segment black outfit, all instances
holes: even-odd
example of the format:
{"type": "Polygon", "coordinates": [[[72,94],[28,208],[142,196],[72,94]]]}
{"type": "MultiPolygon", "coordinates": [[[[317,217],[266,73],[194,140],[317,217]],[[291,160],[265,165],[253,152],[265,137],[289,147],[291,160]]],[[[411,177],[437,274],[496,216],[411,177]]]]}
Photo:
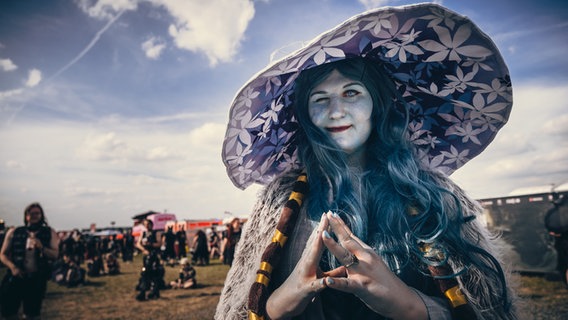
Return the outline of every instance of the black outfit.
{"type": "Polygon", "coordinates": [[[133,261],[134,242],[134,238],[130,232],[124,236],[122,251],[122,256],[123,262],[132,261],[133,261]]]}
{"type": "Polygon", "coordinates": [[[141,292],[136,296],[137,300],[142,301],[148,299],[154,299],[160,297],[159,289],[165,288],[165,283],[163,279],[165,272],[160,260],[159,253],[159,249],[153,247],[157,242],[155,230],[150,232],[144,232],[142,240],[144,244],[145,249],[149,251],[149,255],[144,256],[143,263],[143,267],[139,281],[136,289],[141,292]],[[148,296],[146,296],[146,291],[149,291],[148,296]]]}
{"type": "MultiPolygon", "coordinates": [[[[47,286],[47,282],[51,275],[51,270],[50,261],[41,254],[40,250],[34,249],[38,266],[38,271],[31,273],[25,273],[21,276],[13,276],[9,269],[2,281],[0,296],[1,306],[1,314],[5,317],[10,317],[16,315],[21,304],[23,304],[24,314],[35,317],[40,315],[41,311],[41,307],[45,294],[47,286]]],[[[28,236],[28,230],[36,232],[36,238],[39,239],[44,247],[50,248],[51,234],[51,228],[47,226],[41,226],[32,229],[25,227],[19,227],[14,230],[11,246],[11,260],[20,270],[25,271],[24,262],[26,254],[26,244],[28,236]]]]}
{"type": "Polygon", "coordinates": [[[560,236],[554,238],[554,246],[556,250],[557,254],[557,269],[561,276],[564,283],[568,285],[568,280],[566,277],[566,272],[568,268],[568,232],[560,233],[560,236]]]}
{"type": "Polygon", "coordinates": [[[228,241],[223,254],[224,258],[223,264],[229,264],[227,265],[231,266],[234,259],[235,249],[236,245],[239,241],[241,237],[242,228],[237,232],[232,231],[234,232],[229,233],[228,237],[228,241]]]}
{"type": "Polygon", "coordinates": [[[187,242],[187,238],[185,230],[179,230],[176,234],[176,239],[178,243],[178,257],[176,258],[180,259],[187,256],[186,248],[187,242]]]}
{"type": "Polygon", "coordinates": [[[196,235],[195,242],[193,245],[194,250],[192,258],[193,264],[202,265],[209,265],[209,260],[208,241],[206,235],[203,231],[199,230],[196,235]]]}
{"type": "Polygon", "coordinates": [[[172,229],[169,228],[164,234],[164,242],[163,244],[165,248],[162,258],[167,261],[176,257],[175,252],[175,245],[176,237],[172,230],[172,229]]]}

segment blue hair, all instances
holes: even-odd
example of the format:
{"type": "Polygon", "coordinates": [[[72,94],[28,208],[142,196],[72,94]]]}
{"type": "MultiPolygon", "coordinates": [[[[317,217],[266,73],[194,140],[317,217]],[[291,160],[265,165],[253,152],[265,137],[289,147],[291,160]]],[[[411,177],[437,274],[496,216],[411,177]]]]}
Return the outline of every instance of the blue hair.
{"type": "MultiPolygon", "coordinates": [[[[407,135],[408,109],[394,82],[378,61],[362,58],[352,58],[326,64],[303,71],[296,80],[293,101],[300,128],[297,134],[298,156],[308,175],[310,194],[306,203],[307,212],[312,220],[319,221],[322,213],[331,210],[338,213],[349,226],[354,234],[375,249],[393,271],[397,272],[408,263],[419,260],[425,268],[445,263],[449,256],[458,258],[463,269],[452,276],[458,276],[472,266],[492,276],[500,282],[502,295],[506,298],[506,289],[504,273],[496,259],[462,232],[462,226],[469,218],[465,217],[464,210],[470,218],[476,206],[450,179],[422,166],[407,135]],[[308,104],[310,91],[324,80],[335,69],[345,77],[362,82],[370,92],[373,102],[372,124],[373,129],[367,144],[366,166],[361,173],[349,169],[347,155],[325,132],[314,125],[309,117],[308,104]],[[432,244],[445,259],[427,259],[420,246],[425,243],[432,244]]],[[[328,263],[333,267],[338,263],[328,254],[328,263]]]]}

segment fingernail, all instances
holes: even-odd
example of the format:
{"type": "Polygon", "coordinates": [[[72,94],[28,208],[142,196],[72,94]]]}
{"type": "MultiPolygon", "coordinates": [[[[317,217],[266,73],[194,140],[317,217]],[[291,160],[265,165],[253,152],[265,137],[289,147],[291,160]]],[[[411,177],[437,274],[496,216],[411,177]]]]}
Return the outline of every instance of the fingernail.
{"type": "Polygon", "coordinates": [[[327,284],[332,285],[336,282],[332,279],[333,278],[328,277],[327,278],[327,284]]]}
{"type": "Polygon", "coordinates": [[[325,230],[323,231],[323,235],[326,239],[330,239],[331,237],[331,235],[327,232],[329,231],[325,230]]]}
{"type": "Polygon", "coordinates": [[[332,213],[333,217],[337,218],[340,216],[335,212],[332,213]]]}

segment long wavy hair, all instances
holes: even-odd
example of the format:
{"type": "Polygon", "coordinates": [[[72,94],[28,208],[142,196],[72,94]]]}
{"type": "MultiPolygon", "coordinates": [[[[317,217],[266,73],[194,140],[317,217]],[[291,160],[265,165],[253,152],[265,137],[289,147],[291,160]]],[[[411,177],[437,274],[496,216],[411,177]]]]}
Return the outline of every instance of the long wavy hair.
{"type": "MultiPolygon", "coordinates": [[[[394,82],[378,62],[363,58],[353,58],[338,61],[303,71],[296,81],[294,97],[296,114],[301,128],[296,136],[299,157],[308,175],[310,194],[305,205],[310,218],[318,222],[322,213],[331,210],[338,213],[349,225],[353,233],[372,247],[385,261],[393,271],[397,272],[410,263],[423,266],[422,273],[427,274],[427,267],[444,264],[450,259],[459,260],[458,268],[452,276],[458,277],[472,268],[494,280],[483,290],[499,296],[494,300],[508,301],[505,277],[499,262],[478,243],[484,236],[463,228],[480,210],[479,205],[471,199],[445,175],[432,171],[421,164],[407,135],[408,109],[394,82]],[[310,119],[308,108],[309,95],[312,89],[323,81],[335,69],[344,76],[363,83],[370,93],[373,101],[372,123],[373,129],[366,146],[366,167],[355,170],[349,167],[348,156],[325,132],[314,125],[310,119]],[[423,253],[424,243],[435,250],[434,258],[423,253]]],[[[328,252],[327,263],[331,266],[337,266],[337,261],[328,252]]]]}
{"type": "Polygon", "coordinates": [[[37,202],[33,202],[26,207],[24,211],[24,225],[28,225],[28,223],[26,217],[31,210],[31,209],[35,208],[39,209],[41,213],[41,217],[39,222],[38,225],[43,226],[48,226],[47,219],[46,219],[44,211],[41,205],[37,202]]]}

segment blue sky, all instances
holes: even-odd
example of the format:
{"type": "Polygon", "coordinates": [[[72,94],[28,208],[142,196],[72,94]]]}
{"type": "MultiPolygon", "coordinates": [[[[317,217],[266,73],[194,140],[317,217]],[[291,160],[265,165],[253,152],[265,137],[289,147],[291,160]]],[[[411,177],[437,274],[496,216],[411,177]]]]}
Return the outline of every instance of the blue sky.
{"type": "MultiPolygon", "coordinates": [[[[113,220],[118,225],[131,225],[131,216],[149,210],[173,212],[181,219],[225,218],[225,211],[245,216],[253,206],[258,185],[241,192],[227,178],[220,156],[229,105],[236,92],[249,78],[268,64],[272,55],[279,57],[346,19],[367,9],[384,5],[405,5],[411,1],[231,0],[151,0],[145,1],[123,0],[3,0],[0,4],[0,216],[10,225],[21,223],[24,206],[36,200],[43,205],[51,225],[58,229],[89,227],[90,222],[107,227],[113,220]]],[[[466,1],[447,0],[436,2],[473,19],[496,43],[509,66],[513,83],[514,105],[509,121],[486,151],[454,174],[454,179],[475,198],[483,198],[506,195],[515,189],[566,183],[568,178],[568,5],[565,1],[491,0],[466,1]]]]}

